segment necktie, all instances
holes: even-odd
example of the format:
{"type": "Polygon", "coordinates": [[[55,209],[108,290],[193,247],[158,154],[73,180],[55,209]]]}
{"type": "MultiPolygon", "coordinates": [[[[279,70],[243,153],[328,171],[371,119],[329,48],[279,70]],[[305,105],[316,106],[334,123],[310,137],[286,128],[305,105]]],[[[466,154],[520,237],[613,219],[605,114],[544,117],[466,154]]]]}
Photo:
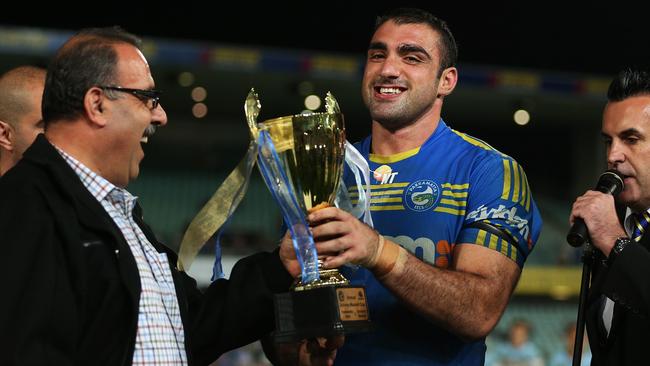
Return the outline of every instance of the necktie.
{"type": "Polygon", "coordinates": [[[632,235],[632,240],[636,241],[636,242],[640,241],[640,240],[643,235],[645,229],[650,221],[650,217],[647,211],[643,213],[635,214],[633,220],[634,226],[634,231],[632,235]]]}

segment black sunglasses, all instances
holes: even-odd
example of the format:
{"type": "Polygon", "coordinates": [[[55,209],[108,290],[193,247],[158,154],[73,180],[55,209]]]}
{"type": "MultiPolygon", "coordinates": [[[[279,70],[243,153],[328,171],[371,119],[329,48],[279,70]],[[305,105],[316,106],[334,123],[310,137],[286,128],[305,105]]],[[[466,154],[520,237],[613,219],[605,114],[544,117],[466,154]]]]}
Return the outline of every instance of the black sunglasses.
{"type": "Polygon", "coordinates": [[[151,111],[157,108],[159,104],[160,96],[162,93],[162,91],[152,89],[148,90],[139,89],[125,88],[114,86],[99,86],[99,88],[106,90],[112,90],[122,92],[129,93],[140,99],[151,111]]]}

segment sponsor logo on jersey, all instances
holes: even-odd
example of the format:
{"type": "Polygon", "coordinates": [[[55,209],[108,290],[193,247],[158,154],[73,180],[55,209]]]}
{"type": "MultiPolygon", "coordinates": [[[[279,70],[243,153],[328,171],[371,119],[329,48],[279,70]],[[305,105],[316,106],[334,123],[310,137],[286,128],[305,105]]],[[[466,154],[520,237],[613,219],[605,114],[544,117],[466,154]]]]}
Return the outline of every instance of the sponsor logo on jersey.
{"type": "Polygon", "coordinates": [[[484,205],[482,205],[468,214],[466,219],[472,219],[475,221],[490,219],[500,219],[504,220],[506,224],[517,229],[520,235],[527,238],[530,228],[529,230],[528,220],[517,215],[517,207],[512,207],[508,208],[501,204],[496,208],[489,208],[484,205]]]}
{"type": "Polygon", "coordinates": [[[397,243],[412,254],[424,262],[439,268],[448,268],[452,255],[454,245],[447,242],[447,240],[441,240],[434,243],[432,239],[425,237],[421,237],[414,239],[405,235],[401,235],[394,237],[386,235],[386,238],[397,243]]]}
{"type": "Polygon", "coordinates": [[[419,180],[412,183],[404,190],[404,195],[403,200],[408,208],[414,211],[419,212],[425,211],[433,208],[437,205],[440,198],[440,189],[437,183],[431,180],[419,180]]]}
{"type": "Polygon", "coordinates": [[[393,172],[391,167],[387,165],[382,165],[373,171],[373,176],[375,180],[381,184],[392,184],[398,172],[393,172]]]}

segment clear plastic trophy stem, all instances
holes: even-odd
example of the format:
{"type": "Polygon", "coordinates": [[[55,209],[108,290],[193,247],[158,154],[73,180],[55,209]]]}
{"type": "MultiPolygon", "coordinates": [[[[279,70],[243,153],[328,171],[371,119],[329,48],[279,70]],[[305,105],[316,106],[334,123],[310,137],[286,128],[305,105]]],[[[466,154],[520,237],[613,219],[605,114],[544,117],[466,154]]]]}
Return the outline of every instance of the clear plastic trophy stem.
{"type": "Polygon", "coordinates": [[[333,205],[342,173],[345,156],[345,134],[344,121],[337,102],[329,92],[326,98],[326,112],[294,115],[276,118],[254,124],[261,106],[255,92],[251,91],[244,106],[252,137],[259,142],[258,165],[266,183],[281,209],[285,222],[291,233],[294,246],[303,274],[289,292],[275,295],[276,330],[274,336],[276,342],[291,342],[314,337],[323,337],[346,333],[364,331],[370,329],[370,325],[365,289],[360,286],[351,286],[348,280],[336,269],[323,270],[319,264],[314,242],[306,222],[306,215],[314,210],[333,205]]]}

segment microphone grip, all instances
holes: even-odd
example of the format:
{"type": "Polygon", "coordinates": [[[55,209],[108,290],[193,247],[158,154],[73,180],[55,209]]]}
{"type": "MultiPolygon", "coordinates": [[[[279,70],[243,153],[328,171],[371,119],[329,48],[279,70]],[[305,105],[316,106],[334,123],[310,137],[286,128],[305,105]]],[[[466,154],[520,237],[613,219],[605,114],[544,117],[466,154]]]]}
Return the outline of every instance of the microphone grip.
{"type": "Polygon", "coordinates": [[[567,241],[571,246],[575,247],[579,247],[589,240],[589,235],[587,227],[583,219],[577,217],[574,222],[567,235],[567,241]]]}

